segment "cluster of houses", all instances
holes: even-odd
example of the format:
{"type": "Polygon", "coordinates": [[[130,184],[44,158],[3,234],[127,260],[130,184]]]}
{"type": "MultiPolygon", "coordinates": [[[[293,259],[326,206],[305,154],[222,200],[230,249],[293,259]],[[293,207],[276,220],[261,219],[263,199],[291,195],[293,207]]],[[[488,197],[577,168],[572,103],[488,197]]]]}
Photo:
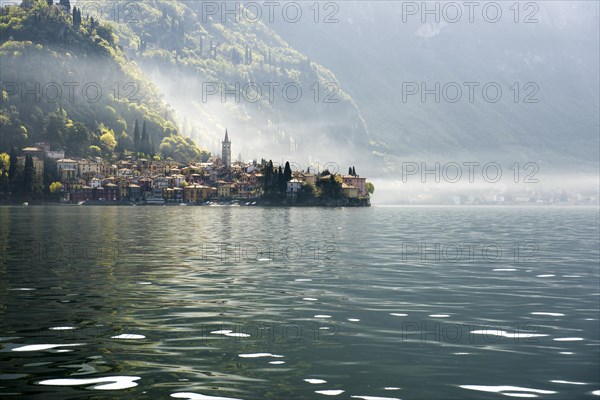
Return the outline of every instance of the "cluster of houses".
{"type": "MultiPolygon", "coordinates": [[[[91,159],[76,159],[66,158],[62,152],[53,152],[44,144],[23,149],[23,153],[32,155],[40,164],[35,166],[36,171],[43,172],[43,160],[51,158],[56,162],[56,177],[62,183],[61,202],[70,203],[95,203],[174,204],[199,204],[211,201],[229,201],[236,200],[248,203],[263,197],[263,166],[255,160],[249,163],[239,162],[231,162],[231,143],[226,133],[221,157],[214,156],[205,162],[183,165],[175,161],[159,161],[129,156],[112,164],[99,157],[91,159]]],[[[291,180],[287,182],[286,194],[288,198],[296,198],[305,184],[316,185],[319,175],[309,171],[293,171],[291,180]]],[[[342,192],[344,197],[350,198],[368,197],[365,179],[356,175],[343,175],[342,192]]]]}
{"type": "MultiPolygon", "coordinates": [[[[259,199],[263,194],[263,182],[262,165],[254,161],[249,163],[235,162],[227,167],[219,157],[214,157],[203,163],[183,165],[172,161],[153,161],[128,157],[111,165],[104,163],[101,159],[91,160],[58,159],[56,163],[58,175],[63,188],[61,201],[74,203],[89,202],[152,204],[167,204],[174,203],[197,204],[209,201],[226,201],[237,200],[249,202],[259,199]]],[[[313,173],[296,171],[287,185],[287,197],[296,197],[304,184],[316,184],[317,175],[313,173]]],[[[345,197],[354,198],[367,195],[365,188],[365,179],[357,176],[343,176],[342,190],[345,197]]]]}
{"type": "MultiPolygon", "coordinates": [[[[106,165],[100,160],[83,160],[61,159],[56,162],[58,175],[63,186],[63,191],[61,201],[77,203],[86,202],[119,202],[143,204],[164,204],[175,203],[198,204],[208,201],[221,201],[238,200],[251,201],[260,198],[263,194],[263,181],[262,166],[255,161],[248,163],[236,162],[227,168],[218,157],[209,159],[206,163],[182,165],[172,161],[151,161],[129,157],[112,165],[106,165]]],[[[318,176],[313,173],[296,171],[287,185],[287,197],[297,197],[303,184],[315,184],[318,176]]],[[[365,179],[357,176],[343,176],[342,190],[346,198],[366,196],[365,179]]]]}

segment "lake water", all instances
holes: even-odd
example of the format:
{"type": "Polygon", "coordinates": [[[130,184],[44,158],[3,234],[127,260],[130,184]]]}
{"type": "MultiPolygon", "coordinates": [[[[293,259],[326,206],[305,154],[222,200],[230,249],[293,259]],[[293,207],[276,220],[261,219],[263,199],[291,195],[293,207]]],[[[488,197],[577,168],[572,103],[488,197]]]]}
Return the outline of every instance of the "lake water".
{"type": "Polygon", "coordinates": [[[600,394],[599,283],[599,216],[597,208],[455,207],[380,207],[343,209],[227,207],[52,207],[0,207],[0,398],[57,399],[435,399],[503,399],[514,397],[557,399],[599,398],[600,394]]]}

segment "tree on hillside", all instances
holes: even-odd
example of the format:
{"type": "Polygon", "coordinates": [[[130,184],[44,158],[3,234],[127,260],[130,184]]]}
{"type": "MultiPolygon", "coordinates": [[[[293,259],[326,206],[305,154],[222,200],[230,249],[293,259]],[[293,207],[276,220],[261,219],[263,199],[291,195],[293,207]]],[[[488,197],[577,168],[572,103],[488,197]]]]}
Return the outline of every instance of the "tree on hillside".
{"type": "Polygon", "coordinates": [[[47,142],[51,143],[55,146],[61,147],[61,148],[65,146],[65,142],[67,127],[67,115],[65,111],[61,108],[57,109],[49,114],[45,128],[45,133],[44,138],[47,142]]]}
{"type": "MultiPolygon", "coordinates": [[[[21,115],[16,106],[9,106],[8,102],[9,97],[6,91],[2,90],[2,96],[0,99],[2,105],[0,108],[0,148],[8,148],[12,146],[19,147],[24,146],[29,138],[28,131],[20,117],[21,115]]],[[[2,58],[2,68],[4,68],[4,58],[2,58]]]]}
{"type": "Polygon", "coordinates": [[[337,199],[341,198],[342,192],[342,181],[339,175],[329,175],[323,177],[317,181],[317,185],[321,190],[321,196],[326,198],[337,199]]]}
{"type": "Polygon", "coordinates": [[[101,129],[102,134],[99,139],[100,143],[100,146],[104,152],[105,156],[110,157],[115,149],[117,144],[117,142],[114,136],[114,132],[105,128],[101,129]]]}
{"type": "Polygon", "coordinates": [[[80,155],[85,153],[90,144],[90,132],[84,124],[80,122],[75,122],[69,121],[66,126],[66,150],[69,155],[80,155]]]}
{"type": "Polygon", "coordinates": [[[287,182],[285,181],[284,174],[283,170],[281,166],[278,167],[277,178],[277,188],[280,193],[284,193],[286,190],[287,186],[287,182]]]}
{"type": "Polygon", "coordinates": [[[25,158],[25,161],[23,173],[23,191],[26,193],[33,193],[34,189],[35,175],[35,170],[32,156],[28,153],[25,158]]]}
{"type": "Polygon", "coordinates": [[[148,155],[152,158],[154,157],[156,152],[154,142],[152,138],[150,136],[149,139],[149,151],[148,155]]]}
{"type": "Polygon", "coordinates": [[[286,161],[285,168],[284,167],[283,177],[286,184],[287,186],[287,182],[289,182],[292,178],[292,171],[290,165],[288,161],[286,161]]]}
{"type": "Polygon", "coordinates": [[[61,191],[63,187],[62,183],[57,181],[53,181],[49,186],[49,189],[51,193],[57,193],[61,191]]]}
{"type": "Polygon", "coordinates": [[[135,152],[139,152],[140,150],[140,135],[138,121],[136,118],[135,122],[134,133],[134,150],[135,152]]]}
{"type": "Polygon", "coordinates": [[[9,160],[9,155],[6,153],[1,153],[0,156],[0,192],[9,192],[8,170],[10,161],[9,160]]]}
{"type": "Polygon", "coordinates": [[[123,153],[128,150],[133,150],[133,144],[131,139],[124,130],[119,137],[115,151],[119,153],[123,153]]]}
{"type": "Polygon", "coordinates": [[[307,183],[303,183],[298,194],[298,200],[300,201],[304,201],[313,199],[316,195],[316,188],[313,184],[307,183]]]}
{"type": "Polygon", "coordinates": [[[77,29],[80,27],[81,23],[81,13],[79,9],[77,9],[74,5],[73,10],[73,15],[72,13],[73,22],[73,26],[76,30],[77,29]]]}
{"type": "Polygon", "coordinates": [[[269,161],[266,165],[263,172],[263,184],[265,193],[269,193],[273,191],[273,165],[272,160],[269,160],[269,161]]]}
{"type": "Polygon", "coordinates": [[[49,190],[49,185],[54,181],[58,181],[59,177],[57,169],[57,164],[56,160],[50,158],[46,158],[44,162],[43,169],[41,187],[42,190],[47,189],[49,190]]]}
{"type": "Polygon", "coordinates": [[[150,146],[149,136],[146,129],[146,122],[144,119],[143,123],[142,134],[141,138],[140,149],[139,151],[144,154],[149,155],[151,151],[150,146]]]}
{"type": "Polygon", "coordinates": [[[8,172],[10,188],[12,191],[16,191],[17,185],[17,157],[16,150],[11,145],[11,148],[9,158],[9,165],[8,172]]]}
{"type": "Polygon", "coordinates": [[[143,121],[143,126],[142,131],[140,144],[139,148],[139,152],[144,153],[146,153],[146,142],[148,138],[147,139],[146,123],[147,122],[143,121]]]}

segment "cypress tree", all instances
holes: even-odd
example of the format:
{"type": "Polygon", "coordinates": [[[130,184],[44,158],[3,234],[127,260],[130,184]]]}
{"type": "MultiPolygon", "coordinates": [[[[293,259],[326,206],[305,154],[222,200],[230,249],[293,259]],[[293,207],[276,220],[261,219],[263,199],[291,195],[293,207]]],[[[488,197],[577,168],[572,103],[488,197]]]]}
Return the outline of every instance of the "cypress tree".
{"type": "Polygon", "coordinates": [[[272,160],[268,160],[270,161],[266,164],[266,168],[265,168],[263,180],[264,180],[264,185],[265,193],[269,193],[273,191],[274,176],[273,175],[273,165],[272,160]]]}
{"type": "Polygon", "coordinates": [[[281,166],[279,166],[277,176],[278,191],[281,192],[285,192],[286,186],[286,182],[285,182],[283,170],[281,166]]]}
{"type": "Polygon", "coordinates": [[[286,184],[292,179],[292,173],[289,161],[286,161],[283,177],[286,184]]]}
{"type": "Polygon", "coordinates": [[[9,182],[11,190],[16,191],[17,187],[16,183],[17,173],[17,155],[15,150],[13,146],[11,146],[11,148],[9,158],[9,169],[8,173],[9,177],[9,182]]]}
{"type": "Polygon", "coordinates": [[[142,134],[141,143],[141,149],[140,151],[145,154],[149,154],[150,152],[150,148],[149,137],[147,133],[145,119],[143,122],[142,134]]]}
{"type": "Polygon", "coordinates": [[[77,9],[74,5],[73,10],[73,16],[72,14],[73,20],[73,26],[76,30],[77,29],[80,27],[81,23],[81,13],[79,9],[77,9]]]}
{"type": "Polygon", "coordinates": [[[4,172],[0,174],[0,192],[8,193],[10,191],[10,187],[7,173],[4,172]]]}
{"type": "Polygon", "coordinates": [[[155,150],[154,140],[151,138],[149,138],[149,154],[152,159],[155,155],[156,149],[155,150]]]}
{"type": "Polygon", "coordinates": [[[134,133],[134,152],[139,152],[140,150],[140,135],[138,121],[136,118],[135,122],[134,133]]]}
{"type": "Polygon", "coordinates": [[[32,157],[30,154],[26,154],[25,163],[23,173],[23,191],[26,193],[32,193],[34,188],[35,170],[32,157]]]}

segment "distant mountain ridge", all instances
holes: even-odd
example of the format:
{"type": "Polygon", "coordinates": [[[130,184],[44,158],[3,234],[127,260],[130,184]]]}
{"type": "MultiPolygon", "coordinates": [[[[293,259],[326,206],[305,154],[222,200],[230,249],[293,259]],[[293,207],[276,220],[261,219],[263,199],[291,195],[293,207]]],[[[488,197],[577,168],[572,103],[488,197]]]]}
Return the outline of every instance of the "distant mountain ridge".
{"type": "MultiPolygon", "coordinates": [[[[381,2],[339,1],[338,23],[317,25],[306,20],[293,25],[279,19],[270,26],[292,45],[334,71],[341,84],[356,102],[373,140],[370,150],[384,158],[388,171],[397,171],[403,161],[461,161],[537,162],[544,171],[578,172],[583,170],[597,174],[599,139],[599,61],[598,57],[599,7],[597,2],[552,2],[520,3],[517,15],[512,2],[501,2],[502,16],[497,23],[487,22],[482,15],[482,2],[473,14],[473,23],[469,22],[468,10],[462,5],[462,19],[456,23],[447,22],[453,14],[440,12],[440,21],[435,23],[435,14],[423,14],[420,2],[381,2]],[[499,102],[486,101],[481,90],[489,83],[495,84],[503,90],[499,102]],[[438,82],[439,103],[431,93],[422,101],[421,83],[428,90],[434,89],[438,82]],[[420,90],[414,95],[404,96],[403,84],[417,84],[420,90]],[[466,82],[478,83],[473,103],[469,101],[466,82]],[[462,98],[456,102],[445,100],[455,98],[453,84],[462,87],[462,98]],[[407,11],[407,3],[415,7],[414,14],[407,11]],[[443,87],[448,84],[448,91],[444,97],[443,87]],[[536,23],[525,23],[526,16],[536,23]]],[[[430,3],[431,10],[437,5],[441,9],[448,3],[430,3]]],[[[489,96],[495,96],[493,86],[489,96]]]]}

